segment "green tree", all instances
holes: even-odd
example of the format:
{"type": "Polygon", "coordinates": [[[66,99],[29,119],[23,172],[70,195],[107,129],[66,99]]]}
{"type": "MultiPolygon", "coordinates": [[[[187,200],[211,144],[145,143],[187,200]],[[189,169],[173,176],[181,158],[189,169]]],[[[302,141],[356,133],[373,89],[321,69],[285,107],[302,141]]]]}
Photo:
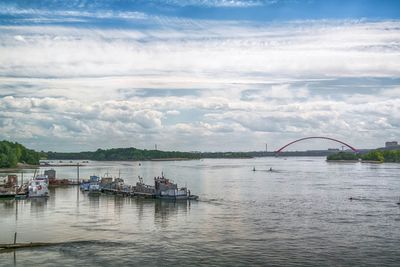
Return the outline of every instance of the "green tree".
{"type": "Polygon", "coordinates": [[[13,143],[5,140],[0,142],[0,167],[4,168],[17,167],[18,162],[22,162],[34,165],[38,165],[40,157],[38,152],[26,148],[22,145],[18,143],[13,143]]]}
{"type": "Polygon", "coordinates": [[[374,150],[362,156],[362,159],[367,161],[371,161],[384,162],[385,159],[382,152],[378,150],[374,150]]]}

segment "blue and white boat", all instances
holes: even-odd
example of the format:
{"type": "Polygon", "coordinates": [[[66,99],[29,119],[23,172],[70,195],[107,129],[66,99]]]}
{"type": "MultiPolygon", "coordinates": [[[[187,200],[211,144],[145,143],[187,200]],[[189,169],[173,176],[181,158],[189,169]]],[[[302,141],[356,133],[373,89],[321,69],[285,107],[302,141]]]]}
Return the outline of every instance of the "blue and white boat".
{"type": "Polygon", "coordinates": [[[89,191],[89,194],[93,194],[92,195],[101,193],[100,183],[100,179],[98,176],[92,175],[89,180],[84,182],[80,185],[80,189],[83,191],[89,191]]]}

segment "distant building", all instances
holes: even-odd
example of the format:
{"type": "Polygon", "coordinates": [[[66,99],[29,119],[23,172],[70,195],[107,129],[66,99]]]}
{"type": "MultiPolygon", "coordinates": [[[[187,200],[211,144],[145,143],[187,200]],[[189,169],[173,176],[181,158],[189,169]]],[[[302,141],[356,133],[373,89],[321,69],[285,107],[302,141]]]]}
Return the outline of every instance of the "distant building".
{"type": "Polygon", "coordinates": [[[338,152],[341,150],[337,148],[328,148],[328,151],[331,152],[338,152]]]}
{"type": "Polygon", "coordinates": [[[381,150],[400,150],[400,146],[397,141],[388,141],[386,142],[385,143],[385,147],[378,148],[381,150]]]}
{"type": "Polygon", "coordinates": [[[398,142],[396,141],[387,141],[386,143],[385,141],[385,146],[386,148],[390,147],[394,147],[398,146],[398,142]]]}

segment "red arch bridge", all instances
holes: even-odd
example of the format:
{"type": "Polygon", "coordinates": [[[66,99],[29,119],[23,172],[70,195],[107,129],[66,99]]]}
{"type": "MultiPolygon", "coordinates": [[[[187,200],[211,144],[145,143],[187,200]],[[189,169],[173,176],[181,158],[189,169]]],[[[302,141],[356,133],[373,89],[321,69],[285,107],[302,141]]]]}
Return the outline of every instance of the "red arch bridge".
{"type": "Polygon", "coordinates": [[[356,153],[358,152],[357,149],[350,145],[346,143],[336,139],[328,137],[323,137],[314,136],[310,137],[307,137],[298,139],[287,144],[276,151],[274,152],[277,154],[279,153],[284,149],[289,146],[293,144],[304,140],[313,139],[322,139],[334,141],[343,145],[349,148],[354,152],[356,153]]]}

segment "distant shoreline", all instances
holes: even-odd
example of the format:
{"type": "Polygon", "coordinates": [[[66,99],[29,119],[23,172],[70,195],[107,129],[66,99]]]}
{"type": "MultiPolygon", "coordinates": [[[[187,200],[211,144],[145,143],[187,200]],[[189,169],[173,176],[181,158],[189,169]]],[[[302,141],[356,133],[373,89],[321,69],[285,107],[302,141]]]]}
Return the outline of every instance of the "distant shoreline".
{"type": "Polygon", "coordinates": [[[357,160],[326,160],[326,162],[333,163],[357,163],[361,161],[357,160]]]}
{"type": "Polygon", "coordinates": [[[144,160],[142,161],[179,161],[194,160],[198,160],[198,159],[182,158],[154,158],[156,159],[144,160]]]}
{"type": "Polygon", "coordinates": [[[19,171],[23,169],[37,169],[41,166],[39,165],[34,165],[21,163],[17,163],[19,164],[15,167],[9,168],[0,168],[0,171],[11,172],[19,171]]]}
{"type": "Polygon", "coordinates": [[[370,163],[374,164],[389,163],[387,162],[381,161],[367,160],[362,160],[361,163],[370,163]]]}

